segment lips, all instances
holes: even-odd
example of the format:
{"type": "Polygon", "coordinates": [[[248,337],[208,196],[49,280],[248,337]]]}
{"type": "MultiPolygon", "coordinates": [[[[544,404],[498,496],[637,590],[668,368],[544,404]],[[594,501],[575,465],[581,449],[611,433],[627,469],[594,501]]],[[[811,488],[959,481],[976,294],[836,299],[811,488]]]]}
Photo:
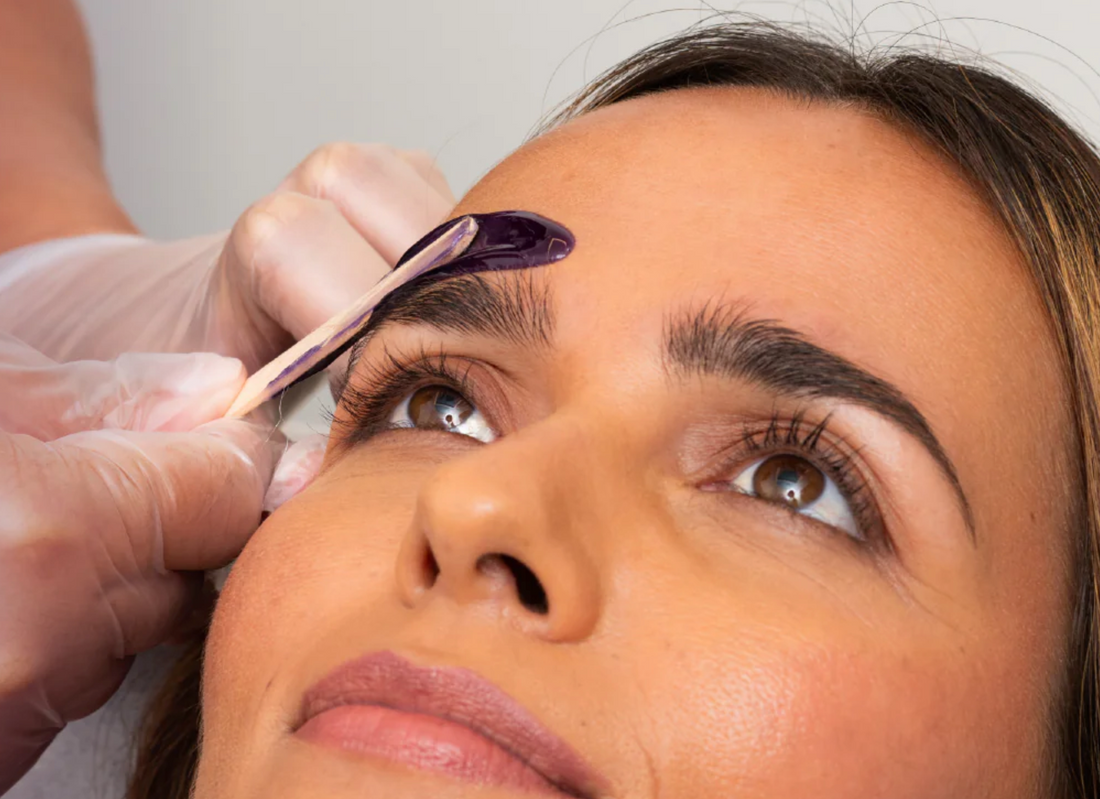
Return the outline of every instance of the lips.
{"type": "Polygon", "coordinates": [[[461,668],[419,668],[392,652],[380,652],[346,663],[321,680],[305,694],[295,735],[314,743],[369,756],[471,782],[521,790],[593,799],[602,781],[578,754],[505,693],[475,673],[461,668]]]}

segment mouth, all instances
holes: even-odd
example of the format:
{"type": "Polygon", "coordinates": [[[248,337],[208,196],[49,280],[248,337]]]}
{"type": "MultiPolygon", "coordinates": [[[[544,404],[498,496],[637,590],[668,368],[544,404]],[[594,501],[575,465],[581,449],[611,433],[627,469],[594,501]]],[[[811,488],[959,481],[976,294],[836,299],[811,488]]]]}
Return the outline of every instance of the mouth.
{"type": "Polygon", "coordinates": [[[312,743],[383,760],[468,782],[536,793],[594,799],[602,781],[573,749],[500,689],[473,672],[461,668],[419,667],[389,651],[362,656],[337,668],[305,693],[294,735],[312,743]]]}

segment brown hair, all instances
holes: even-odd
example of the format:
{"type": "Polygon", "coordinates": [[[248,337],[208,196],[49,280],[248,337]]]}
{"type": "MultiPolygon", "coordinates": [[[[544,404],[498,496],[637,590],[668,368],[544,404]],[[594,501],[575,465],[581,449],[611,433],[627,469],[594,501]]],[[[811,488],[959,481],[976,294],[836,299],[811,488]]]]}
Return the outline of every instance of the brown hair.
{"type": "MultiPolygon", "coordinates": [[[[987,69],[912,52],[856,53],[813,34],[795,32],[767,23],[752,21],[701,26],[645,49],[603,74],[539,129],[541,133],[589,111],[642,95],[691,87],[733,86],[762,88],[806,100],[849,105],[880,116],[923,138],[965,174],[1013,239],[1032,272],[1037,289],[1051,319],[1074,404],[1078,507],[1068,509],[1077,546],[1075,618],[1063,690],[1050,737],[1050,793],[1058,796],[1100,799],[1100,725],[1097,600],[1100,566],[1097,543],[1100,532],[1100,428],[1100,199],[1100,160],[1093,148],[1045,103],[987,69]]],[[[149,713],[129,799],[185,798],[197,763],[199,725],[198,688],[198,648],[179,668],[149,713]]]]}
{"type": "Polygon", "coordinates": [[[201,691],[200,680],[205,631],[200,631],[184,644],[184,651],[175,663],[146,713],[144,723],[136,742],[136,760],[127,792],[128,799],[189,799],[198,761],[201,691]]]}

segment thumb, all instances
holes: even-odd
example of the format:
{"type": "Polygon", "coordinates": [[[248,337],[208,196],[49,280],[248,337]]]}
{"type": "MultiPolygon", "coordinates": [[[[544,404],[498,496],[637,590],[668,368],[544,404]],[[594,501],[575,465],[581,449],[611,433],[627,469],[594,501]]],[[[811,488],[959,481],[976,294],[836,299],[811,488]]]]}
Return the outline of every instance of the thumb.
{"type": "Polygon", "coordinates": [[[0,780],[27,767],[63,721],[81,717],[102,704],[122,680],[130,655],[162,642],[173,630],[197,588],[193,572],[225,564],[239,551],[259,523],[263,496],[273,468],[267,430],[242,420],[220,420],[190,433],[149,433],[125,431],[88,431],[45,443],[27,435],[0,435],[0,656],[0,744],[0,780]],[[4,734],[15,731],[15,746],[4,734]]]}
{"type": "MultiPolygon", "coordinates": [[[[125,353],[113,362],[113,379],[117,389],[113,399],[119,401],[103,415],[103,426],[139,431],[188,431],[204,423],[221,418],[232,403],[247,378],[246,370],[239,360],[210,353],[198,353],[178,355],[125,353]]],[[[111,406],[113,398],[106,396],[99,409],[111,406]]]]}
{"type": "Polygon", "coordinates": [[[37,473],[38,480],[26,480],[27,499],[40,514],[61,515],[46,525],[39,520],[38,529],[69,529],[73,519],[83,520],[75,526],[96,537],[107,550],[119,550],[113,562],[128,562],[144,572],[199,571],[222,566],[238,553],[259,523],[263,497],[272,475],[275,458],[270,429],[246,420],[219,420],[185,433],[147,433],[103,430],[77,433],[44,445],[53,456],[33,470],[25,463],[22,474],[37,473]]]}

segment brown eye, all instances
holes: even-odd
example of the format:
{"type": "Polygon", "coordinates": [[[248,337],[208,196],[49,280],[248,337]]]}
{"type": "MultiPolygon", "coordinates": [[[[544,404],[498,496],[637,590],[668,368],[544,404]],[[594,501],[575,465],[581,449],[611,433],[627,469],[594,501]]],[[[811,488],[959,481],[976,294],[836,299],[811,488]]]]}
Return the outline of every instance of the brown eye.
{"type": "Polygon", "coordinates": [[[856,519],[850,494],[843,492],[835,479],[808,459],[794,454],[787,453],[766,456],[749,465],[723,485],[737,492],[783,506],[798,514],[812,518],[843,532],[863,542],[865,538],[856,519]]]}
{"type": "Polygon", "coordinates": [[[413,426],[423,429],[440,429],[450,431],[464,423],[474,412],[474,406],[457,392],[442,386],[430,386],[416,390],[409,399],[408,413],[413,426]]]}
{"type": "Polygon", "coordinates": [[[457,391],[446,386],[433,385],[418,389],[406,396],[390,417],[390,425],[395,428],[409,428],[421,430],[437,430],[466,436],[487,443],[496,439],[496,433],[476,406],[457,391]]]}
{"type": "Polygon", "coordinates": [[[795,509],[806,507],[821,498],[826,488],[826,479],[824,474],[808,460],[792,455],[775,455],[762,462],[753,475],[753,493],[761,498],[790,506],[795,509]]]}

